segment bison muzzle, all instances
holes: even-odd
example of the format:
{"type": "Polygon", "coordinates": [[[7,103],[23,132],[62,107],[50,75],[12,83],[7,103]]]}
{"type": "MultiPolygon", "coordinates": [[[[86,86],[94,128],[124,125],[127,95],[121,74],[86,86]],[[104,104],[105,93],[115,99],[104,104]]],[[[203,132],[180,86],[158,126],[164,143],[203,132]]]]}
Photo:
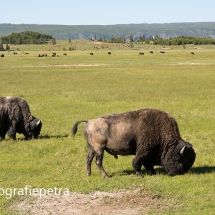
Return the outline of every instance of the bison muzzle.
{"type": "Polygon", "coordinates": [[[104,152],[105,151],[117,158],[117,155],[135,155],[132,164],[137,176],[141,176],[141,167],[144,166],[147,171],[152,175],[156,174],[154,167],[156,165],[161,165],[167,172],[171,176],[183,174],[187,172],[193,164],[195,160],[195,152],[191,144],[183,140],[180,135],[177,123],[171,116],[163,111],[155,109],[141,109],[141,110],[109,115],[90,120],[80,120],[75,123],[72,129],[73,137],[76,133],[78,124],[82,122],[86,122],[84,130],[84,136],[87,142],[88,148],[88,153],[86,158],[87,168],[87,175],[91,175],[91,164],[94,157],[96,158],[96,163],[103,177],[108,177],[108,176],[103,167],[102,163],[104,152]]]}

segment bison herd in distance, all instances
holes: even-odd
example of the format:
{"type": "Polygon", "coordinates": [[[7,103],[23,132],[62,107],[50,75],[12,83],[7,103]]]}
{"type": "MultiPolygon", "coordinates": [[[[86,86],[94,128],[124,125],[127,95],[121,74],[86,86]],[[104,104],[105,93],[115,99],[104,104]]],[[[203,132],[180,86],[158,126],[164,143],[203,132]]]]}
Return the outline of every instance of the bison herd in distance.
{"type": "MultiPolygon", "coordinates": [[[[53,57],[59,57],[61,56],[56,54],[58,53],[54,52],[50,55],[53,57]]],[[[38,57],[46,57],[49,55],[45,53],[43,54],[38,54],[38,57]]],[[[139,52],[139,55],[144,55],[144,52],[139,52]]],[[[161,54],[165,54],[165,51],[160,51],[161,54]]],[[[94,55],[94,53],[92,52],[88,53],[91,55],[94,55]]],[[[152,54],[155,52],[151,51],[148,53],[152,54]]],[[[190,52],[191,55],[194,55],[194,52],[190,52]]],[[[67,53],[63,53],[64,56],[67,56],[67,53]]],[[[111,55],[111,52],[106,53],[109,55],[111,55]]],[[[17,55],[17,52],[14,52],[14,55],[17,55]]],[[[4,57],[4,54],[1,54],[1,57],[4,57]]],[[[24,54],[28,54],[30,53],[26,53],[24,54]]]]}
{"type": "MultiPolygon", "coordinates": [[[[156,173],[154,166],[159,165],[163,167],[170,176],[185,174],[192,166],[195,160],[196,155],[191,143],[187,142],[181,137],[177,123],[174,118],[162,110],[146,108],[147,109],[143,109],[116,114],[112,114],[88,120],[80,120],[73,124],[72,135],[75,136],[79,124],[83,122],[86,123],[84,129],[84,135],[88,148],[88,152],[86,157],[87,175],[91,175],[91,164],[95,156],[96,164],[102,175],[102,177],[108,177],[108,175],[104,169],[102,164],[104,153],[105,151],[116,158],[119,154],[123,156],[130,155],[134,155],[132,162],[133,168],[137,176],[141,176],[141,170],[142,164],[151,175],[155,175],[156,173]]],[[[0,138],[5,139],[6,134],[15,141],[17,132],[24,135],[26,140],[37,138],[41,132],[42,124],[41,120],[33,116],[30,111],[28,103],[23,98],[12,96],[5,97],[0,97],[0,138]]]]}

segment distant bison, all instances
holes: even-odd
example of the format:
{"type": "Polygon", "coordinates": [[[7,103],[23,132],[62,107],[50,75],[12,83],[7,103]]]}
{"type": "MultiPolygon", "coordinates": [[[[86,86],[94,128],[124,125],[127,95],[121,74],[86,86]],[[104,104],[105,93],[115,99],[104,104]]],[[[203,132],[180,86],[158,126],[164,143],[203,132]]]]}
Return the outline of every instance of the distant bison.
{"type": "Polygon", "coordinates": [[[165,52],[166,51],[161,51],[159,52],[164,54],[165,52]]]}
{"type": "Polygon", "coordinates": [[[40,133],[41,128],[42,126],[42,122],[38,119],[31,115],[30,109],[26,101],[23,99],[19,97],[10,96],[8,97],[0,97],[0,136],[3,140],[5,137],[6,133],[8,133],[9,137],[15,140],[16,138],[16,133],[22,133],[25,137],[25,139],[37,138],[40,133]]]}
{"type": "Polygon", "coordinates": [[[141,172],[141,166],[143,165],[147,171],[148,169],[151,175],[156,174],[154,167],[156,165],[162,165],[168,174],[172,176],[186,173],[193,164],[195,160],[195,153],[191,144],[185,141],[181,138],[177,124],[173,117],[160,110],[152,109],[141,109],[141,110],[109,115],[90,120],[80,120],[75,123],[72,129],[73,137],[76,133],[78,124],[82,122],[86,122],[84,130],[84,135],[88,145],[87,164],[87,175],[91,175],[91,164],[95,155],[96,159],[96,163],[103,177],[108,177],[103,167],[102,163],[104,152],[105,151],[117,158],[117,155],[135,155],[132,164],[137,176],[140,176],[141,172]]]}
{"type": "Polygon", "coordinates": [[[193,55],[194,55],[194,52],[189,52],[193,55]]]}
{"type": "Polygon", "coordinates": [[[90,54],[91,55],[93,55],[92,51],[90,54]]]}
{"type": "Polygon", "coordinates": [[[144,55],[144,52],[139,52],[139,55],[144,55]]]}
{"type": "Polygon", "coordinates": [[[47,57],[47,54],[39,54],[38,57],[47,57]]]}
{"type": "Polygon", "coordinates": [[[109,55],[111,55],[111,52],[108,52],[109,55]]]}
{"type": "Polygon", "coordinates": [[[151,54],[153,54],[153,51],[150,51],[151,54]]]}
{"type": "Polygon", "coordinates": [[[1,54],[1,57],[4,57],[4,54],[1,54]]]}

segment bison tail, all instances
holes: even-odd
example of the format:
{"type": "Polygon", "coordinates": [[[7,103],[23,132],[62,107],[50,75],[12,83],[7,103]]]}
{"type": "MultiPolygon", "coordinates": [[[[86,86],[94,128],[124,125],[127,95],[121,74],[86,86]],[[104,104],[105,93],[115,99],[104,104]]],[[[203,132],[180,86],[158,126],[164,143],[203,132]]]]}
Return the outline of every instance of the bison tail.
{"type": "Polygon", "coordinates": [[[77,121],[73,126],[72,130],[71,130],[73,137],[74,137],[77,132],[78,128],[78,125],[82,122],[86,122],[87,124],[88,120],[79,120],[81,121],[77,121]]]}

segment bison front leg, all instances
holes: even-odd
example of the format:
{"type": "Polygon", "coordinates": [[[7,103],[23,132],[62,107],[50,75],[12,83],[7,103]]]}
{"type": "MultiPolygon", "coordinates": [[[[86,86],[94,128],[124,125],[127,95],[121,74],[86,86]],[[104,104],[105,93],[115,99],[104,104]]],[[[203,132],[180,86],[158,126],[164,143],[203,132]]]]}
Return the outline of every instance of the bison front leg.
{"type": "Polygon", "coordinates": [[[12,124],[9,128],[7,134],[8,132],[8,136],[14,140],[16,139],[16,125],[17,124],[13,123],[12,124]]]}
{"type": "Polygon", "coordinates": [[[104,149],[103,151],[96,152],[96,164],[98,167],[101,173],[103,178],[108,178],[109,177],[105,171],[103,167],[102,162],[104,153],[104,149]]]}
{"type": "Polygon", "coordinates": [[[0,136],[1,138],[0,139],[5,139],[5,136],[7,132],[7,128],[3,127],[1,127],[0,130],[0,136]]]}
{"type": "Polygon", "coordinates": [[[90,145],[89,146],[88,153],[86,158],[87,168],[87,175],[90,176],[91,174],[91,164],[93,159],[95,155],[95,151],[92,149],[90,145]]]}
{"type": "Polygon", "coordinates": [[[146,170],[150,172],[149,173],[152,177],[152,175],[156,175],[156,170],[155,172],[154,166],[153,166],[149,164],[145,164],[147,163],[143,164],[146,170]]]}
{"type": "Polygon", "coordinates": [[[137,176],[141,176],[141,171],[142,161],[140,157],[136,156],[132,161],[132,165],[135,171],[137,176]]]}

